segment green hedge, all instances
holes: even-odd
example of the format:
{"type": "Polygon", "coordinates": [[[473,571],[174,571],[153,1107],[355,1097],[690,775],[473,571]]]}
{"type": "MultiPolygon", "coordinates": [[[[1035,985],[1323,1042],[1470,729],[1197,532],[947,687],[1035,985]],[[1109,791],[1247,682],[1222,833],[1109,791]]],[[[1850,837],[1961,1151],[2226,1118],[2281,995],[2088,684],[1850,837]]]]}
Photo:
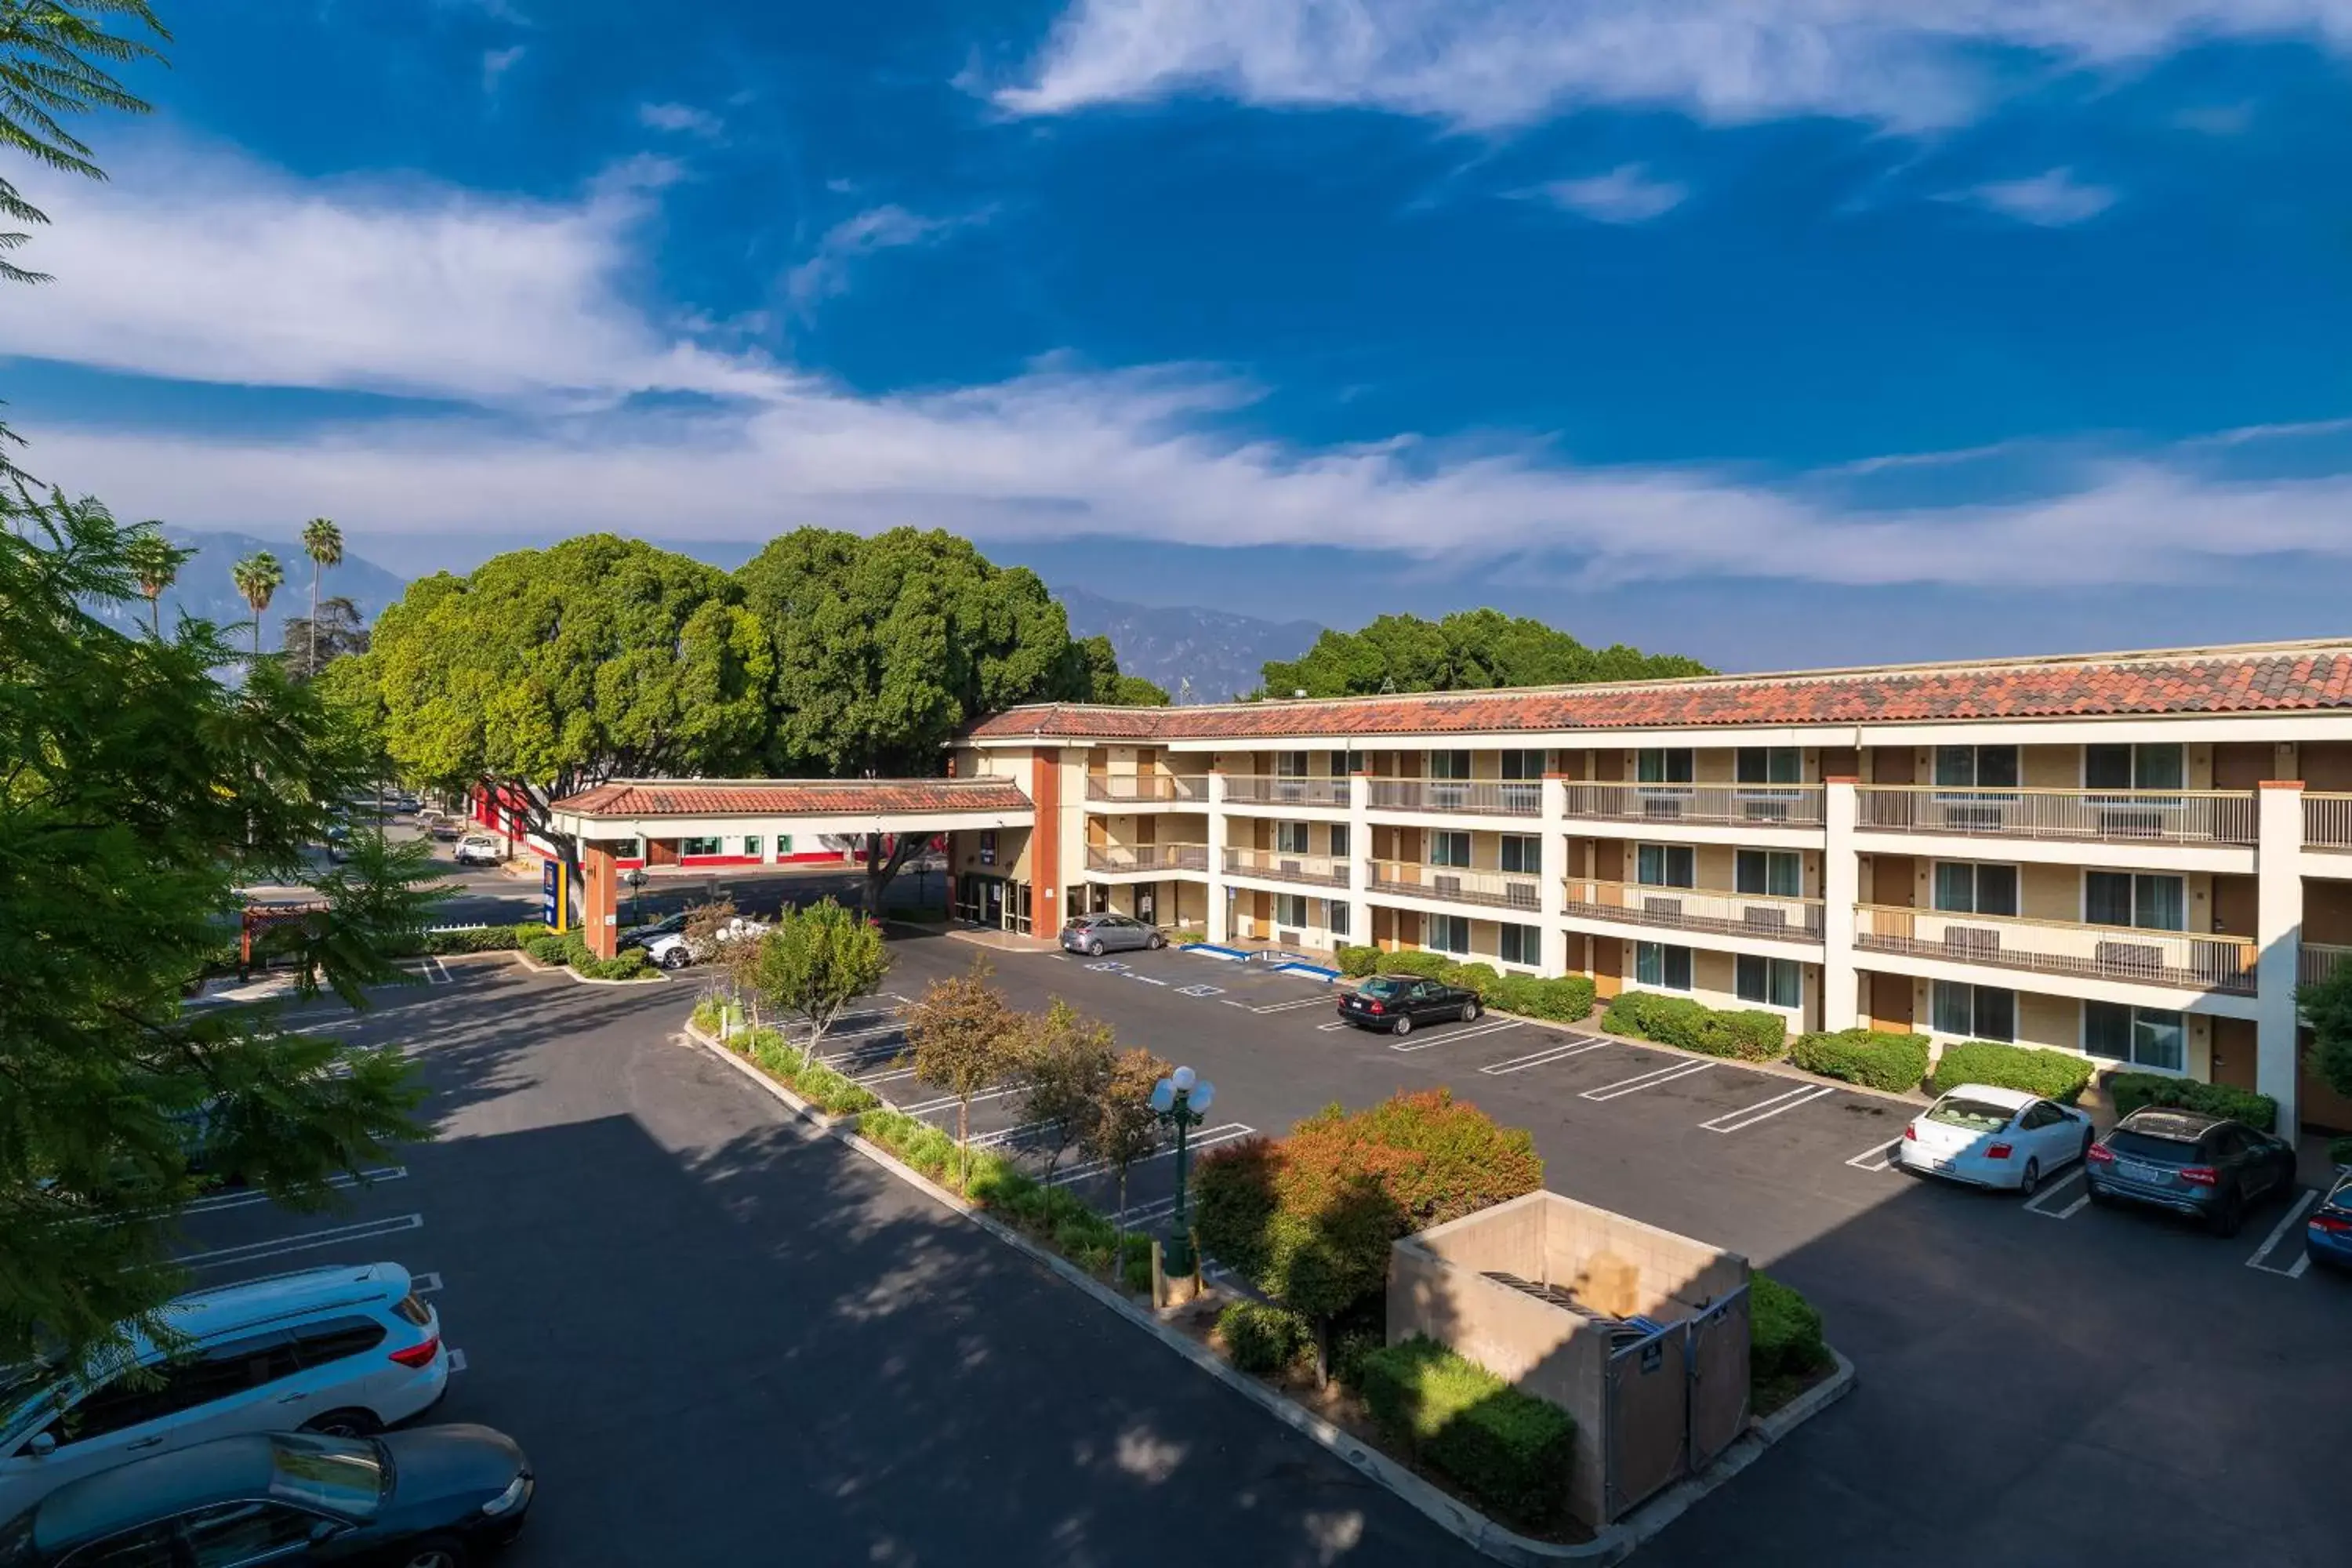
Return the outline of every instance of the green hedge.
{"type": "Polygon", "coordinates": [[[1761,1010],[1718,1011],[1687,998],[1629,990],[1612,1000],[1602,1022],[1610,1031],[1710,1055],[1749,1060],[1769,1060],[1782,1056],[1787,1045],[1786,1023],[1780,1014],[1761,1010]]]}
{"type": "Polygon", "coordinates": [[[659,973],[642,949],[631,948],[608,960],[595,958],[587,948],[584,937],[576,930],[556,934],[536,924],[512,928],[521,952],[534,963],[544,966],[567,965],[584,978],[606,980],[636,980],[655,977],[659,973]]]}
{"type": "Polygon", "coordinates": [[[1790,1048],[1789,1061],[1807,1070],[1874,1089],[1894,1091],[1917,1090],[1927,1071],[1930,1044],[1927,1037],[1914,1033],[1890,1033],[1858,1027],[1834,1032],[1808,1033],[1799,1037],[1790,1048]]]}
{"type": "Polygon", "coordinates": [[[1336,961],[1342,973],[1353,977],[1363,977],[1376,973],[1382,954],[1380,949],[1374,946],[1342,944],[1336,949],[1336,961]]]}
{"type": "Polygon", "coordinates": [[[602,980],[637,980],[656,977],[658,972],[640,949],[631,949],[611,959],[602,959],[583,955],[572,962],[573,970],[583,978],[602,980]]]}
{"type": "Polygon", "coordinates": [[[1385,974],[1400,973],[1430,979],[1444,979],[1447,970],[1454,965],[1454,961],[1446,954],[1415,950],[1401,950],[1382,953],[1379,961],[1378,973],[1385,974]]]}
{"type": "Polygon", "coordinates": [[[1582,975],[1542,978],[1509,973],[1501,976],[1486,995],[1490,1004],[1500,1010],[1528,1017],[1579,1023],[1591,1016],[1595,1000],[1594,981],[1582,975]]]}
{"type": "Polygon", "coordinates": [[[1749,1289],[1751,1336],[1751,1386],[1777,1378],[1803,1378],[1828,1364],[1831,1358],[1824,1341],[1821,1314],[1803,1295],[1759,1270],[1751,1276],[1749,1289]]]}
{"type": "Polygon", "coordinates": [[[882,1102],[856,1083],[788,1043],[779,1031],[762,1027],[751,1037],[746,1052],[762,1069],[829,1115],[852,1114],[875,1109],[882,1102]]]}
{"type": "Polygon", "coordinates": [[[2237,1088],[2149,1073],[2118,1072],[2107,1077],[2105,1086],[2119,1118],[2147,1106],[2174,1107],[2236,1120],[2266,1132],[2274,1129],[2277,1117],[2277,1103],[2271,1097],[2237,1088]]]}
{"type": "Polygon", "coordinates": [[[2094,1075],[2092,1065],[2084,1058],[2059,1051],[1973,1039],[1944,1047],[1928,1089],[1939,1095],[1969,1083],[2011,1089],[2071,1104],[2076,1100],[2094,1075]]]}
{"type": "Polygon", "coordinates": [[[1446,984],[1473,991],[1483,1000],[1491,995],[1493,988],[1500,983],[1502,976],[1493,966],[1485,963],[1473,961],[1449,963],[1439,977],[1446,984]]]}
{"type": "Polygon", "coordinates": [[[421,951],[429,954],[441,955],[511,951],[538,937],[548,934],[547,928],[535,921],[513,926],[497,925],[467,929],[425,931],[421,951]]]}
{"type": "Polygon", "coordinates": [[[1375,1420],[1392,1441],[1451,1478],[1483,1507],[1519,1522],[1540,1526],[1557,1516],[1566,1496],[1576,1426],[1567,1411],[1517,1391],[1493,1373],[1424,1336],[1363,1354],[1358,1367],[1359,1390],[1375,1420]]]}
{"type": "Polygon", "coordinates": [[[1314,1342],[1313,1328],[1304,1318],[1281,1307],[1252,1301],[1238,1301],[1225,1309],[1217,1321],[1217,1329],[1237,1369],[1260,1376],[1271,1376],[1295,1362],[1314,1342]]]}
{"type": "Polygon", "coordinates": [[[2333,1138],[2327,1145],[2328,1158],[2338,1166],[2352,1165],[2352,1135],[2333,1138]]]}

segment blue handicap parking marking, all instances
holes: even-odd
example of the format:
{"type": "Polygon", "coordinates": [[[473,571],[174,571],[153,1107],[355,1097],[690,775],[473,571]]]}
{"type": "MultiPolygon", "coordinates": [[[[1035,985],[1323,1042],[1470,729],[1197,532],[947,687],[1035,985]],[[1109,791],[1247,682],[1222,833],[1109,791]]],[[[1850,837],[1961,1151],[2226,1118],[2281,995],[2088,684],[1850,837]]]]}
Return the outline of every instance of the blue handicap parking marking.
{"type": "Polygon", "coordinates": [[[1205,984],[1192,984],[1178,988],[1177,994],[1191,996],[1206,998],[1223,994],[1223,988],[1205,984]]]}
{"type": "Polygon", "coordinates": [[[1086,964],[1089,970],[1108,973],[1124,973],[1130,967],[1124,963],[1117,961],[1097,961],[1086,964]]]}

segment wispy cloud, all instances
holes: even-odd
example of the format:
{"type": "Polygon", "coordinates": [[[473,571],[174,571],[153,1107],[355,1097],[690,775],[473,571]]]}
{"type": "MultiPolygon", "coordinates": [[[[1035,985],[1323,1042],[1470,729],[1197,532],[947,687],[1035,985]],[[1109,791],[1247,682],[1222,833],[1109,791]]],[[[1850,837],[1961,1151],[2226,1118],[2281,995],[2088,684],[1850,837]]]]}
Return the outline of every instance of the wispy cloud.
{"type": "Polygon", "coordinates": [[[481,55],[481,73],[482,89],[487,94],[494,94],[507,73],[520,62],[527,53],[526,46],[518,45],[507,47],[487,50],[481,55]]]}
{"type": "Polygon", "coordinates": [[[1580,104],[1661,104],[1716,123],[1822,113],[1908,131],[1966,122],[1998,95],[2000,80],[1984,63],[1989,49],[2021,50],[2063,68],[2136,66],[2208,38],[2312,37],[2337,48],[2352,47],[2352,0],[1945,0],[1934,5],[1878,0],[1073,0],[1019,82],[994,93],[997,104],[1017,114],[1046,114],[1204,89],[1263,106],[1366,106],[1484,130],[1526,124],[1580,104]]]}
{"type": "Polygon", "coordinates": [[[786,293],[795,310],[806,314],[818,301],[845,292],[851,269],[858,259],[879,251],[929,243],[959,228],[985,220],[987,213],[945,217],[923,216],[892,203],[866,210],[831,227],[820,241],[814,253],[786,274],[786,293]]]}
{"type": "Polygon", "coordinates": [[[640,105],[636,113],[639,122],[647,128],[668,132],[688,134],[714,141],[723,134],[724,123],[718,116],[689,105],[674,102],[647,102],[640,105]]]}
{"type": "Polygon", "coordinates": [[[1599,222],[1620,225],[1638,225],[1655,219],[1681,205],[1687,198],[1688,188],[1680,183],[1652,179],[1644,164],[1628,163],[1599,175],[1549,183],[1536,188],[1534,193],[1559,206],[1599,222]]]}
{"type": "Polygon", "coordinates": [[[2226,137],[2241,135],[2252,126],[2255,107],[2250,102],[2193,106],[2179,110],[2172,116],[2172,123],[2179,128],[2214,136],[2226,137]]]}
{"type": "Polygon", "coordinates": [[[2108,210],[2118,198],[2114,188],[2077,181],[2070,168],[2060,167],[2030,178],[1986,183],[1957,195],[1960,197],[2011,218],[2040,226],[2057,227],[2081,224],[2108,210]]]}

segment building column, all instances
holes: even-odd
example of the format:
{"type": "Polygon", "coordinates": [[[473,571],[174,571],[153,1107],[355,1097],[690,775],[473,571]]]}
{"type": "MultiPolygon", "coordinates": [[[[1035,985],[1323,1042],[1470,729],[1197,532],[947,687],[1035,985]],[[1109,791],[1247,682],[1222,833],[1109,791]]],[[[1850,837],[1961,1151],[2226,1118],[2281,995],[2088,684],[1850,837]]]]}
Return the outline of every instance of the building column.
{"type": "Polygon", "coordinates": [[[1370,879],[1370,825],[1369,819],[1370,773],[1360,769],[1349,776],[1348,837],[1349,848],[1348,868],[1350,928],[1347,941],[1353,945],[1371,945],[1371,913],[1369,904],[1370,879]]]}
{"type": "Polygon", "coordinates": [[[1563,925],[1565,908],[1565,879],[1568,872],[1567,807],[1569,774],[1547,772],[1541,785],[1541,862],[1539,880],[1540,941],[1540,970],[1546,976],[1568,974],[1569,934],[1563,925]]]}
{"type": "Polygon", "coordinates": [[[2277,1101],[2279,1134],[2291,1140],[2298,1138],[2297,1082],[2299,1017],[2295,1003],[2304,900],[2301,861],[2303,847],[2303,784],[2297,780],[2263,781],[2258,791],[2257,854],[2257,1090],[2277,1101]]]}
{"type": "Polygon", "coordinates": [[[1060,798],[1059,752],[1041,747],[1032,753],[1030,792],[1034,816],[1029,848],[1032,901],[1030,935],[1057,936],[1069,912],[1060,908],[1063,879],[1061,858],[1064,827],[1060,798]]]}
{"type": "Polygon", "coordinates": [[[576,891],[580,901],[575,921],[590,952],[600,959],[613,959],[617,953],[616,869],[612,850],[605,843],[589,841],[582,843],[583,887],[576,891]]]}
{"type": "Polygon", "coordinates": [[[1207,817],[1207,941],[1213,944],[1224,944],[1230,940],[1224,867],[1227,825],[1223,806],[1225,796],[1225,776],[1223,769],[1212,769],[1208,774],[1209,793],[1207,817]]]}
{"type": "Polygon", "coordinates": [[[1853,840],[1858,816],[1858,778],[1840,774],[1824,780],[1826,839],[1822,863],[1824,928],[1822,992],[1822,1028],[1833,1032],[1853,1027],[1859,1021],[1859,978],[1853,951],[1859,889],[1859,861],[1853,840]]]}

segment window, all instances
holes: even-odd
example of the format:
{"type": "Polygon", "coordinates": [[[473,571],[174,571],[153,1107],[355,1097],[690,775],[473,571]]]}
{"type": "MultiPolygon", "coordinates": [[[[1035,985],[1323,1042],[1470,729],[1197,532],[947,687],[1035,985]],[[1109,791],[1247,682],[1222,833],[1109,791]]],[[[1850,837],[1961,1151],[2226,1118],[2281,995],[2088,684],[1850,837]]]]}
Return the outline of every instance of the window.
{"type": "Polygon", "coordinates": [[[1340,823],[1329,826],[1328,834],[1329,854],[1336,859],[1345,859],[1349,854],[1350,845],[1349,826],[1340,823]]]}
{"type": "Polygon", "coordinates": [[[1328,752],[1328,763],[1332,778],[1343,778],[1358,772],[1363,771],[1364,765],[1361,752],[1358,751],[1328,752]]]}
{"type": "Polygon", "coordinates": [[[354,1317],[335,1319],[302,1327],[294,1335],[295,1351],[304,1367],[313,1367],[367,1352],[382,1342],[388,1333],[384,1326],[373,1319],[354,1317]]]}
{"type": "Polygon", "coordinates": [[[1740,849],[1735,855],[1735,889],[1742,894],[1795,897],[1802,897],[1802,861],[1799,852],[1740,849]]]}
{"type": "Polygon", "coordinates": [[[1802,782],[1802,752],[1799,747],[1743,747],[1737,750],[1736,781],[1744,785],[1790,784],[1802,782]]]}
{"type": "Polygon", "coordinates": [[[307,1542],[319,1516],[272,1502],[242,1500],[221,1504],[183,1518],[183,1530],[192,1568],[226,1568],[270,1559],[287,1548],[307,1542]]]}
{"type": "Polygon", "coordinates": [[[997,830],[986,829],[979,833],[978,863],[985,868],[996,865],[997,848],[997,830]]]}
{"type": "Polygon", "coordinates": [[[1285,893],[1276,895],[1274,900],[1275,921],[1279,925],[1297,929],[1305,927],[1308,923],[1307,900],[1305,895],[1285,893]]]}
{"type": "Polygon", "coordinates": [[[613,855],[618,859],[644,859],[645,850],[642,837],[615,841],[612,848],[613,855]]]}
{"type": "Polygon", "coordinates": [[[1454,954],[1466,954],[1470,949],[1470,924],[1466,917],[1447,915],[1425,917],[1429,930],[1428,946],[1441,952],[1454,954]]]}
{"type": "Polygon", "coordinates": [[[1540,931],[1535,927],[1508,923],[1499,924],[1499,956],[1504,962],[1538,967],[1542,962],[1540,931]]]}
{"type": "Polygon", "coordinates": [[[1741,1000],[1774,1007],[1795,1008],[1802,1006],[1802,966],[1800,961],[1740,954],[1736,956],[1736,993],[1741,1000]]]}
{"type": "Polygon", "coordinates": [[[1935,784],[1941,787],[2010,789],[2019,785],[2018,748],[2013,745],[1937,746],[1934,755],[1935,784]]]}
{"type": "Polygon", "coordinates": [[[2186,1056],[2186,1026],[2181,1013],[2085,1000],[2083,1004],[2083,1048],[2086,1055],[2173,1071],[2183,1071],[2186,1056]]]}
{"type": "Polygon", "coordinates": [[[1640,885],[1695,889],[1695,856],[1693,847],[1643,844],[1637,847],[1636,864],[1636,880],[1640,885]]]}
{"type": "Polygon", "coordinates": [[[2180,876],[2092,870],[2084,873],[2084,920],[2089,924],[2175,931],[2185,931],[2185,880],[2180,876]]]}
{"type": "Polygon", "coordinates": [[[1933,982],[1931,995],[1931,1027],[1941,1035],[2012,1043],[2015,1037],[2015,993],[2006,989],[1945,981],[1933,982]]]}
{"type": "Polygon", "coordinates": [[[776,837],[775,845],[776,855],[780,858],[789,858],[793,852],[793,840],[789,835],[776,837]]]}
{"type": "Polygon", "coordinates": [[[1452,751],[1433,751],[1427,753],[1429,777],[1439,780],[1467,780],[1472,777],[1470,752],[1465,750],[1452,751]]]}
{"type": "Polygon", "coordinates": [[[1342,900],[1326,900],[1326,929],[1334,938],[1345,939],[1351,933],[1351,914],[1349,903],[1342,900]]]}
{"type": "Polygon", "coordinates": [[[679,851],[680,857],[699,856],[716,856],[722,853],[721,840],[716,837],[688,837],[679,840],[679,851]]]}
{"type": "Polygon", "coordinates": [[[1540,876],[1542,869],[1541,837],[1530,835],[1504,835],[1499,840],[1499,864],[1502,870],[1521,875],[1540,876]]]}
{"type": "Polygon", "coordinates": [[[2018,912],[2018,871],[2014,866],[1960,862],[1936,862],[1933,873],[1933,908],[1938,911],[1998,916],[2015,916],[2018,912]]]}
{"type": "Polygon", "coordinates": [[[1694,779],[1693,751],[1688,748],[1647,748],[1638,751],[1636,760],[1636,778],[1640,784],[1688,784],[1694,779]]]}
{"type": "Polygon", "coordinates": [[[1542,750],[1505,750],[1500,754],[1500,777],[1509,781],[1540,782],[1547,771],[1549,753],[1542,750]]]}
{"type": "Polygon", "coordinates": [[[71,1568],[173,1568],[182,1561],[176,1553],[176,1520],[164,1520],[123,1531],[84,1547],[67,1560],[71,1568]]]}
{"type": "Polygon", "coordinates": [[[1278,852],[1287,854],[1304,854],[1308,852],[1308,825],[1302,822],[1276,822],[1276,846],[1278,852]]]}
{"type": "Polygon", "coordinates": [[[2084,785],[2090,789],[2147,790],[2176,790],[2183,787],[2185,776],[2183,748],[2179,742],[2128,744],[2095,744],[2084,747],[2084,785]]]}
{"type": "Polygon", "coordinates": [[[1686,991],[1691,988],[1691,950],[1685,946],[1643,942],[1635,943],[1635,978],[1638,984],[1666,989],[1686,991]]]}
{"type": "Polygon", "coordinates": [[[1307,775],[1308,752],[1302,751],[1284,751],[1276,753],[1276,773],[1280,778],[1303,779],[1307,775]]]}
{"type": "Polygon", "coordinates": [[[741,854],[747,858],[758,858],[763,856],[763,839],[761,836],[744,836],[741,841],[741,854]]]}
{"type": "Polygon", "coordinates": [[[1471,864],[1470,835],[1466,832],[1433,830],[1427,834],[1429,864],[1457,868],[1468,868],[1471,864]]]}

